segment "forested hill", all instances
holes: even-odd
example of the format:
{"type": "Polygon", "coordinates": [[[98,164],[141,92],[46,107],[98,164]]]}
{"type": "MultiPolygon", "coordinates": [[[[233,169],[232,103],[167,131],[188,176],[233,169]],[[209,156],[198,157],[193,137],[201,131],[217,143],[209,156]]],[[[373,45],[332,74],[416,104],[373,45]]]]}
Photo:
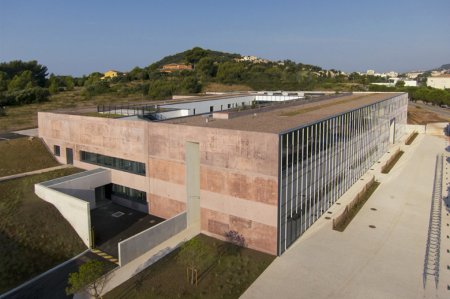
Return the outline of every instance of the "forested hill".
{"type": "Polygon", "coordinates": [[[450,70],[450,64],[444,64],[438,69],[443,70],[450,70]]]}
{"type": "Polygon", "coordinates": [[[158,67],[160,67],[166,64],[177,63],[194,63],[199,61],[202,57],[207,57],[217,62],[221,62],[230,61],[236,58],[242,57],[238,54],[234,54],[206,49],[198,48],[200,47],[195,47],[194,49],[188,50],[172,55],[167,56],[156,62],[151,65],[158,67]]]}
{"type": "MultiPolygon", "coordinates": [[[[106,77],[100,72],[94,72],[86,76],[79,77],[48,75],[47,67],[36,62],[13,61],[0,63],[0,107],[13,106],[47,101],[59,94],[61,98],[70,93],[84,100],[102,96],[105,98],[127,100],[131,98],[142,100],[169,99],[175,94],[186,95],[209,91],[281,90],[290,90],[381,91],[406,91],[410,93],[411,98],[440,103],[450,104],[450,92],[432,90],[425,87],[405,87],[401,85],[394,87],[372,85],[370,83],[387,82],[388,78],[354,72],[349,74],[333,69],[325,70],[318,66],[296,62],[289,60],[273,61],[253,56],[244,56],[196,47],[167,57],[145,67],[136,67],[128,71],[116,73],[116,76],[106,77]],[[186,65],[190,67],[176,66],[162,67],[171,63],[186,65]]],[[[419,83],[424,85],[427,77],[423,77],[419,83]]],[[[3,107],[0,111],[0,117],[6,113],[3,107]]]]}

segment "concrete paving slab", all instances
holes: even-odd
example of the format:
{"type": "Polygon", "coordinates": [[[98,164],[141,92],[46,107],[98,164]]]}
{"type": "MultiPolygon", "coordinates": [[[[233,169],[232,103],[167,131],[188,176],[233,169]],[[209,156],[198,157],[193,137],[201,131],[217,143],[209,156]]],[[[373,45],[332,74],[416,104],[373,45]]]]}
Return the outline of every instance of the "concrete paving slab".
{"type": "MultiPolygon", "coordinates": [[[[390,172],[385,175],[375,171],[371,171],[381,182],[379,187],[352,221],[343,233],[332,231],[331,222],[322,217],[282,256],[277,258],[244,294],[241,298],[407,298],[450,298],[450,291],[447,291],[447,284],[450,284],[446,261],[441,261],[440,281],[437,289],[430,282],[424,290],[423,283],[424,261],[432,196],[435,160],[437,154],[445,153],[446,142],[445,138],[420,134],[412,145],[405,147],[405,153],[390,172]],[[375,229],[368,226],[374,225],[375,229]]],[[[443,238],[441,252],[446,253],[450,241],[443,238]]]]}

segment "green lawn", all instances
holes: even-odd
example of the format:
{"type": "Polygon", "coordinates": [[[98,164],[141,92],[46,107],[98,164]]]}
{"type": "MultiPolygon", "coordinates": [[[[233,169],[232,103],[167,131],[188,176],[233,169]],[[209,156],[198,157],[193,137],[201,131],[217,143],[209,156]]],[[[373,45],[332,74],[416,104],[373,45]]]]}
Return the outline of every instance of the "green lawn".
{"type": "Polygon", "coordinates": [[[82,94],[82,88],[77,87],[72,91],[61,92],[50,97],[49,101],[41,103],[16,106],[8,106],[5,110],[6,116],[0,116],[0,132],[7,132],[37,127],[37,111],[50,111],[63,109],[68,112],[75,111],[80,108],[84,109],[91,107],[91,111],[96,111],[96,106],[104,104],[148,101],[151,98],[136,94],[125,96],[119,95],[116,93],[109,93],[88,98],[84,97],[82,94]]]}
{"type": "Polygon", "coordinates": [[[104,298],[209,298],[213,299],[220,298],[238,298],[256,279],[276,257],[246,248],[241,248],[240,251],[234,250],[229,250],[232,245],[203,235],[195,237],[201,239],[207,248],[213,255],[213,259],[198,273],[199,279],[198,286],[191,285],[187,282],[186,271],[186,267],[177,262],[177,256],[180,250],[176,250],[104,296],[104,298]]]}
{"type": "Polygon", "coordinates": [[[0,182],[0,293],[16,286],[76,255],[87,248],[70,225],[61,215],[55,207],[37,197],[34,193],[34,184],[81,171],[75,168],[68,168],[55,171],[8,181],[0,182]]]}
{"type": "Polygon", "coordinates": [[[30,141],[29,138],[21,138],[5,141],[0,141],[0,151],[1,155],[0,162],[0,177],[46,168],[59,165],[47,149],[39,138],[34,138],[30,141]]]}

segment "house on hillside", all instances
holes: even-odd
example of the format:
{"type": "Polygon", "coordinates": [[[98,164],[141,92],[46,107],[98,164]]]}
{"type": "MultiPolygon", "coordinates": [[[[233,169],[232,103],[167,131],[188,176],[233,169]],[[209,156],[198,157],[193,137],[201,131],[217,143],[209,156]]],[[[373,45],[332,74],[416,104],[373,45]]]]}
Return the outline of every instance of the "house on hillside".
{"type": "Polygon", "coordinates": [[[117,77],[123,74],[124,73],[114,70],[110,70],[106,71],[101,79],[108,79],[117,77]]]}
{"type": "Polygon", "coordinates": [[[193,69],[192,65],[187,64],[183,64],[171,63],[169,64],[163,65],[161,69],[159,70],[162,72],[170,73],[175,71],[188,70],[193,70],[193,69]]]}

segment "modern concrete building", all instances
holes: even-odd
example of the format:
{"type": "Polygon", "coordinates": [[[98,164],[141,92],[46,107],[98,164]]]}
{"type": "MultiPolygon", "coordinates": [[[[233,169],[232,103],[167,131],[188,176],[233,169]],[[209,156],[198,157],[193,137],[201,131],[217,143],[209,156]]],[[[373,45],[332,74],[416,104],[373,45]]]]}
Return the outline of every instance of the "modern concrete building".
{"type": "MultiPolygon", "coordinates": [[[[226,232],[233,230],[243,235],[248,247],[272,254],[281,254],[306,230],[356,181],[388,150],[390,144],[395,143],[405,132],[408,98],[406,93],[356,93],[341,95],[330,95],[312,99],[286,97],[284,101],[272,102],[268,94],[256,101],[256,95],[208,98],[208,104],[201,100],[174,104],[177,109],[189,111],[183,117],[148,118],[144,108],[142,114],[117,119],[43,112],[39,112],[39,134],[61,163],[69,163],[88,170],[100,167],[109,169],[112,184],[104,185],[96,194],[101,198],[120,199],[119,203],[164,218],[169,218],[197,205],[201,231],[206,234],[223,239],[226,232]],[[265,107],[258,107],[259,102],[264,103],[265,107]]],[[[164,113],[159,110],[150,113],[164,113]]]]}

